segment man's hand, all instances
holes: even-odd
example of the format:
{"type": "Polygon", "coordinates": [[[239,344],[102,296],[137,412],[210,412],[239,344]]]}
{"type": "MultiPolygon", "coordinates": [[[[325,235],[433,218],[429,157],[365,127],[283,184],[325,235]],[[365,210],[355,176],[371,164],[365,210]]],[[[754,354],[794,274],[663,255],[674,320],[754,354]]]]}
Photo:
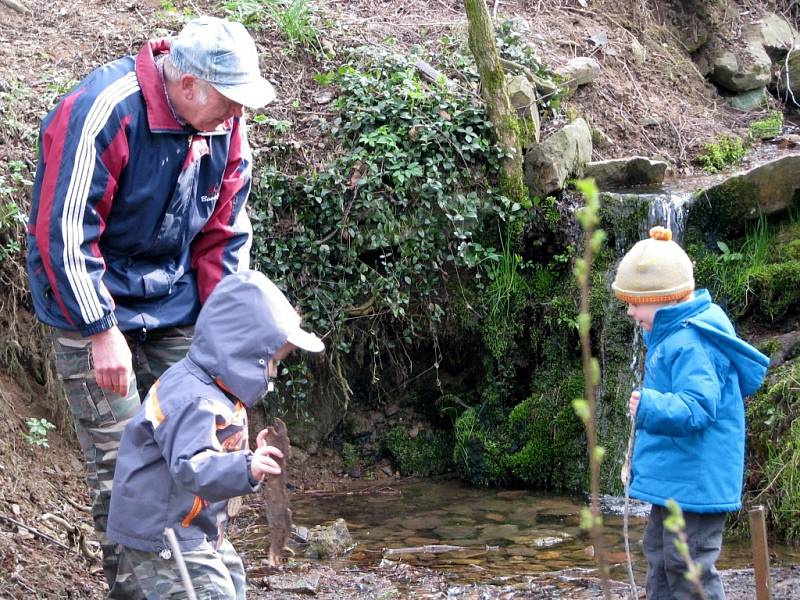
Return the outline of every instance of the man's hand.
{"type": "Polygon", "coordinates": [[[267,445],[265,438],[268,430],[264,429],[257,435],[257,447],[253,454],[251,465],[251,470],[252,478],[261,482],[266,475],[279,475],[281,472],[281,466],[276,462],[275,458],[283,458],[284,456],[280,449],[267,445]]]}
{"type": "Polygon", "coordinates": [[[116,326],[90,337],[92,344],[92,355],[96,381],[100,387],[109,390],[122,396],[128,396],[128,386],[132,371],[132,356],[126,340],[121,331],[116,326]]]}
{"type": "Polygon", "coordinates": [[[629,411],[631,418],[635,420],[641,396],[640,392],[635,390],[631,394],[629,400],[629,411]]]}

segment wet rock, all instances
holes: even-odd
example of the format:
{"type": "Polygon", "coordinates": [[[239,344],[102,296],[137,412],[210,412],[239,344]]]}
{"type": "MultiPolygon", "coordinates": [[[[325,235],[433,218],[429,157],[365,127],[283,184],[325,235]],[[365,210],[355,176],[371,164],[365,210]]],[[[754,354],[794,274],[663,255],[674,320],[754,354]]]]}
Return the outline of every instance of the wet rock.
{"type": "Polygon", "coordinates": [[[483,526],[478,539],[483,542],[489,542],[497,540],[510,540],[519,533],[519,527],[512,524],[492,525],[483,526]]]}
{"type": "Polygon", "coordinates": [[[800,101],[800,53],[793,52],[788,58],[785,64],[782,65],[779,79],[777,89],[779,97],[789,96],[790,102],[793,97],[793,101],[796,106],[800,101]],[[787,80],[788,82],[788,90],[787,87],[787,80]]]}
{"type": "MultiPolygon", "coordinates": [[[[624,515],[624,497],[607,495],[601,495],[600,500],[601,510],[603,514],[620,515],[624,515]]],[[[630,517],[645,518],[649,516],[651,504],[635,499],[629,498],[629,509],[628,513],[630,517]]]]}
{"type": "Polygon", "coordinates": [[[668,164],[663,161],[653,160],[639,156],[607,160],[587,163],[584,172],[584,177],[593,177],[600,188],[604,189],[612,187],[626,187],[644,185],[657,185],[662,183],[668,164]]]}
{"type": "Polygon", "coordinates": [[[766,163],[741,174],[730,177],[720,183],[698,193],[694,201],[688,206],[686,218],[686,236],[694,236],[710,244],[718,239],[726,240],[742,236],[748,223],[762,215],[769,216],[784,213],[797,206],[800,198],[800,179],[796,176],[800,168],[800,155],[790,155],[766,163]]]}
{"type": "Polygon", "coordinates": [[[419,530],[432,529],[442,525],[442,520],[440,516],[423,515],[414,517],[404,520],[405,527],[412,530],[419,530]]]}
{"type": "Polygon", "coordinates": [[[326,526],[316,526],[309,531],[308,538],[308,544],[304,554],[306,557],[323,559],[342,555],[348,551],[353,545],[353,541],[346,524],[345,520],[340,518],[335,521],[332,525],[326,526]]]}
{"type": "Polygon", "coordinates": [[[725,100],[731,108],[745,112],[762,108],[767,102],[767,94],[766,87],[763,87],[730,96],[725,100]]]}
{"type": "Polygon", "coordinates": [[[289,574],[282,574],[270,576],[266,578],[267,585],[271,590],[288,593],[316,594],[318,589],[320,577],[320,573],[313,572],[306,574],[299,575],[289,574]]]}
{"type": "Polygon", "coordinates": [[[449,540],[457,538],[474,538],[477,532],[477,528],[473,526],[457,525],[447,525],[443,526],[440,526],[435,529],[435,533],[445,540],[449,540]]]}

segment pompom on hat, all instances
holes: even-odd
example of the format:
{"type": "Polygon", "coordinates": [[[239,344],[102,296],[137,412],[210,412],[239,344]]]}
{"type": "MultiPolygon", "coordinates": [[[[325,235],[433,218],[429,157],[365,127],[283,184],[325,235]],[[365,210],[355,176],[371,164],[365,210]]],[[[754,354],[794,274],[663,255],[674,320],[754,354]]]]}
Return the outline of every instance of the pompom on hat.
{"type": "Polygon", "coordinates": [[[688,256],[680,246],[672,240],[672,233],[670,229],[662,227],[654,227],[649,232],[650,238],[636,243],[623,258],[617,270],[616,278],[612,284],[612,289],[616,297],[622,301],[635,304],[665,303],[682,299],[694,291],[693,265],[688,256]]]}

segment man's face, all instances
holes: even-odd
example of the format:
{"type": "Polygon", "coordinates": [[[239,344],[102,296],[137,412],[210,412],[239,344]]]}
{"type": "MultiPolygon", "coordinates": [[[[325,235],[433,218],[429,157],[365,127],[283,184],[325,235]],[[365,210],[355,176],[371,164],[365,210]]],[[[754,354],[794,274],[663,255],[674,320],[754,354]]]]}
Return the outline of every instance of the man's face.
{"type": "Polygon", "coordinates": [[[241,117],[244,111],[243,106],[225,97],[212,86],[199,79],[192,77],[187,88],[188,92],[186,102],[181,113],[182,118],[198,131],[214,131],[226,121],[234,117],[241,117]]]}

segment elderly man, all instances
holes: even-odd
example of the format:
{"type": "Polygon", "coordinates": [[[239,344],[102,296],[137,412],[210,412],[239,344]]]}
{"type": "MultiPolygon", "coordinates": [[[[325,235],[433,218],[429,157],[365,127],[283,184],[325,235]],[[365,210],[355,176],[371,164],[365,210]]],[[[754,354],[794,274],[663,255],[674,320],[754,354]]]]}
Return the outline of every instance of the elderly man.
{"type": "Polygon", "coordinates": [[[122,432],[152,382],[187,353],[200,306],[223,277],[248,266],[251,228],[244,208],[251,184],[251,157],[243,117],[243,107],[260,108],[274,99],[274,88],[260,74],[255,43],[241,24],[203,16],[188,23],[176,38],[148,41],[136,56],[127,56],[96,69],[71,91],[42,122],[28,238],[28,273],[37,318],[51,328],[58,374],[61,378],[87,464],[88,480],[94,496],[93,512],[95,527],[102,544],[110,598],[143,598],[134,579],[118,561],[117,549],[104,536],[117,450],[122,432]]]}

